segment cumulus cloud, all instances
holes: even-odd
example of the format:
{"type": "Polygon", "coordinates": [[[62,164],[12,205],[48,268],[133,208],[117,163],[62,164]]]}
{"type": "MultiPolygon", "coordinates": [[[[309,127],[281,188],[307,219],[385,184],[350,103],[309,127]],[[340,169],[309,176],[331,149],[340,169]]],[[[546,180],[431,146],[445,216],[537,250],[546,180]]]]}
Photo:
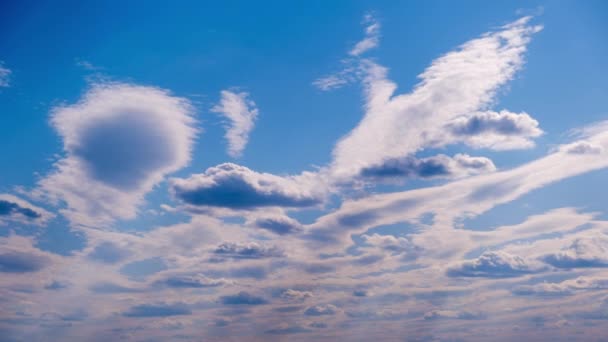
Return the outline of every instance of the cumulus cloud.
{"type": "Polygon", "coordinates": [[[11,70],[5,67],[4,68],[4,64],[1,60],[0,63],[0,88],[7,87],[11,86],[10,85],[10,80],[11,70]]]}
{"type": "Polygon", "coordinates": [[[255,219],[254,224],[256,227],[264,229],[272,232],[279,235],[283,235],[296,233],[302,231],[302,225],[297,221],[287,216],[283,215],[278,215],[274,216],[268,216],[262,217],[255,219]]]}
{"type": "Polygon", "coordinates": [[[366,100],[365,115],[357,127],[339,141],[333,152],[334,159],[331,168],[334,177],[348,178],[358,174],[361,169],[374,165],[381,165],[384,161],[409,156],[426,147],[443,145],[452,142],[441,140],[445,124],[463,115],[485,111],[492,103],[497,89],[513,78],[516,71],[520,69],[523,63],[523,55],[532,34],[540,30],[539,26],[532,26],[528,24],[530,18],[526,17],[466,43],[459,48],[437,59],[420,75],[421,81],[410,94],[393,95],[398,86],[387,78],[387,69],[369,60],[361,61],[366,73],[364,80],[366,100]]]}
{"type": "Polygon", "coordinates": [[[54,216],[54,215],[45,210],[15,196],[8,194],[0,194],[0,225],[9,222],[15,222],[32,224],[37,225],[43,225],[54,216]]]}
{"type": "Polygon", "coordinates": [[[382,235],[375,233],[371,235],[362,235],[362,238],[365,244],[372,246],[396,255],[406,255],[409,257],[415,258],[421,251],[421,248],[411,243],[407,238],[390,235],[382,235]]]}
{"type": "Polygon", "coordinates": [[[231,282],[223,278],[210,278],[205,276],[201,274],[178,274],[174,275],[168,276],[156,282],[156,284],[166,286],[172,288],[203,288],[218,287],[230,284],[231,282]]]}
{"type": "Polygon", "coordinates": [[[595,144],[588,141],[584,141],[579,141],[561,146],[560,149],[564,152],[571,154],[582,154],[580,155],[589,154],[599,154],[603,152],[603,146],[595,144]]]}
{"type": "Polygon", "coordinates": [[[427,178],[450,177],[459,177],[495,171],[496,167],[490,159],[483,157],[472,157],[466,154],[457,154],[453,157],[440,154],[436,156],[418,159],[413,157],[407,157],[396,159],[391,159],[385,160],[382,164],[366,167],[361,170],[362,177],[370,177],[378,179],[387,178],[403,178],[408,177],[427,178]]]}
{"type": "Polygon", "coordinates": [[[499,150],[525,148],[534,147],[534,142],[530,139],[540,136],[543,132],[539,127],[538,121],[534,119],[526,113],[514,113],[504,110],[498,112],[490,111],[478,112],[462,116],[453,120],[446,125],[446,130],[453,135],[455,140],[460,140],[469,145],[475,148],[489,148],[499,150]]]}
{"type": "Polygon", "coordinates": [[[574,268],[597,267],[608,267],[608,236],[604,234],[593,234],[593,235],[576,238],[572,241],[570,245],[557,252],[544,255],[541,259],[545,262],[555,267],[562,268],[574,268]]]}
{"type": "Polygon", "coordinates": [[[254,127],[255,121],[258,115],[258,110],[254,101],[250,100],[247,92],[236,93],[224,89],[221,93],[221,99],[220,103],[213,107],[212,111],[223,115],[229,122],[225,136],[228,141],[229,146],[228,151],[229,155],[235,158],[241,155],[248,141],[250,132],[254,127]]]}
{"type": "Polygon", "coordinates": [[[457,265],[450,267],[447,271],[447,275],[451,277],[475,277],[498,278],[516,277],[541,271],[541,267],[521,257],[500,251],[493,252],[485,252],[479,257],[473,260],[465,261],[457,265]]]}
{"type": "Polygon", "coordinates": [[[237,259],[256,259],[276,257],[280,257],[284,256],[284,251],[275,246],[266,246],[256,242],[241,243],[225,242],[218,246],[214,251],[215,254],[219,256],[237,259]]]}
{"type": "Polygon", "coordinates": [[[193,116],[193,108],[187,99],[172,96],[168,91],[156,88],[119,83],[103,83],[92,86],[76,104],[54,107],[50,121],[63,140],[65,156],[55,164],[56,170],[40,182],[42,194],[53,200],[65,202],[67,208],[62,212],[76,225],[95,225],[106,224],[116,219],[127,219],[135,217],[138,205],[142,203],[144,196],[168,174],[180,169],[189,163],[193,140],[197,132],[193,116]]]}
{"type": "Polygon", "coordinates": [[[281,177],[267,173],[258,173],[246,167],[227,163],[206,169],[205,173],[192,175],[187,179],[175,178],[171,179],[170,183],[171,191],[176,198],[192,207],[219,207],[233,209],[253,209],[261,207],[304,207],[313,206],[321,203],[323,194],[321,189],[314,189],[311,183],[314,176],[305,174],[298,176],[281,177]]]}
{"type": "Polygon", "coordinates": [[[338,313],[339,313],[339,309],[334,305],[330,304],[325,304],[323,305],[317,305],[309,307],[304,311],[304,314],[308,316],[317,316],[334,315],[338,313]]]}
{"type": "Polygon", "coordinates": [[[50,259],[40,255],[26,252],[14,251],[9,251],[11,252],[0,253],[0,272],[7,273],[26,273],[35,272],[47,267],[51,263],[50,259]]]}
{"type": "Polygon", "coordinates": [[[227,305],[261,305],[266,304],[269,302],[262,297],[256,296],[244,291],[242,291],[237,294],[233,295],[223,296],[219,299],[221,303],[227,305]]]}
{"type": "Polygon", "coordinates": [[[313,296],[312,292],[308,291],[300,291],[292,289],[287,289],[281,293],[280,297],[287,300],[303,301],[309,298],[313,297],[313,296]]]}

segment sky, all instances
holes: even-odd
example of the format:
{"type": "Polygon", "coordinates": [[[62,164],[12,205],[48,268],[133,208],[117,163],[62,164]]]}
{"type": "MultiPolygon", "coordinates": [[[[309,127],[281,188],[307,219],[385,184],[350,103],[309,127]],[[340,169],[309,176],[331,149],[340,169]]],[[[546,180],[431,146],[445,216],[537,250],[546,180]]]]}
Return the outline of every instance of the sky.
{"type": "Polygon", "coordinates": [[[600,341],[608,332],[608,196],[603,188],[608,181],[608,61],[608,4],[604,1],[317,1],[283,2],[44,1],[1,2],[0,8],[0,341],[508,341],[517,340],[600,341]]]}

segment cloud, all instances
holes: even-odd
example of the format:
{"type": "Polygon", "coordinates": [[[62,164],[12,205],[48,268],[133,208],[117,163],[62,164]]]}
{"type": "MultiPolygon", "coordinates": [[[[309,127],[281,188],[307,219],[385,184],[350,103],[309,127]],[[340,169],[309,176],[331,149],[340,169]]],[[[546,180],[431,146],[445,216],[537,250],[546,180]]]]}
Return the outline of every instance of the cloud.
{"type": "Polygon", "coordinates": [[[4,64],[1,60],[0,63],[0,88],[5,88],[10,86],[10,76],[12,72],[11,70],[5,67],[4,68],[4,64]]]}
{"type": "Polygon", "coordinates": [[[398,159],[391,159],[385,160],[382,164],[366,167],[361,170],[362,177],[371,177],[376,179],[391,178],[403,178],[407,177],[426,178],[449,177],[462,177],[470,175],[491,172],[497,169],[490,159],[483,157],[472,157],[466,154],[456,154],[453,158],[441,154],[436,156],[419,159],[412,157],[406,157],[398,159]]]}
{"type": "Polygon", "coordinates": [[[332,175],[338,179],[349,178],[360,173],[360,170],[373,165],[381,165],[384,161],[409,156],[428,146],[438,147],[453,142],[444,140],[444,125],[461,116],[484,111],[492,104],[497,89],[513,78],[516,71],[520,69],[523,63],[523,55],[532,34],[540,30],[540,27],[528,25],[529,18],[526,17],[464,44],[459,48],[435,60],[420,76],[421,81],[410,94],[394,95],[397,85],[387,78],[387,69],[369,60],[363,60],[362,65],[366,74],[364,81],[366,100],[365,115],[356,128],[339,141],[333,152],[334,159],[331,166],[332,175]]]}
{"type": "Polygon", "coordinates": [[[362,69],[360,57],[366,52],[377,47],[380,41],[380,33],[381,25],[372,14],[367,14],[364,18],[363,23],[365,26],[365,38],[356,43],[354,47],[349,52],[349,58],[342,60],[342,64],[344,64],[344,68],[336,73],[316,79],[313,83],[314,86],[323,91],[327,91],[339,88],[348,84],[353,83],[361,79],[364,74],[364,67],[362,69]]]}
{"type": "Polygon", "coordinates": [[[128,317],[139,317],[143,318],[148,317],[164,317],[184,315],[191,315],[192,311],[184,304],[145,304],[143,305],[138,305],[131,308],[127,311],[123,313],[123,316],[128,317]]]}
{"type": "Polygon", "coordinates": [[[225,242],[218,246],[214,251],[215,254],[219,256],[237,259],[256,259],[278,257],[284,256],[284,251],[275,246],[265,246],[256,242],[242,243],[225,242]]]}
{"type": "Polygon", "coordinates": [[[457,233],[451,234],[451,238],[460,240],[460,246],[439,236],[453,231],[454,220],[475,217],[503,203],[508,203],[532,191],[567,178],[608,167],[608,160],[605,155],[608,144],[608,130],[606,124],[600,123],[593,126],[602,127],[586,133],[584,140],[603,147],[603,152],[598,154],[576,154],[566,153],[559,147],[548,155],[512,169],[473,176],[438,186],[388,193],[372,195],[344,201],[338,209],[319,218],[312,224],[305,227],[305,238],[317,248],[337,248],[352,242],[350,235],[365,233],[369,228],[417,220],[429,213],[434,214],[433,225],[442,228],[441,235],[436,229],[415,237],[415,244],[422,247],[433,246],[431,250],[444,255],[449,252],[444,249],[460,250],[472,241],[466,234],[457,233]]]}
{"type": "Polygon", "coordinates": [[[424,319],[427,320],[450,319],[475,320],[486,318],[483,314],[479,313],[474,313],[466,311],[439,310],[435,310],[428,312],[424,315],[424,319]]]}
{"type": "Polygon", "coordinates": [[[170,185],[173,196],[186,204],[195,207],[219,207],[233,209],[253,209],[261,207],[307,207],[320,204],[322,200],[322,193],[318,190],[314,190],[311,185],[310,175],[282,177],[266,173],[258,173],[246,167],[230,163],[225,163],[208,169],[202,174],[195,174],[186,179],[176,178],[171,179],[170,185]]]}
{"type": "Polygon", "coordinates": [[[220,297],[220,303],[227,305],[261,305],[269,303],[267,300],[261,297],[256,296],[244,291],[237,293],[239,294],[224,296],[220,297]]]}
{"type": "Polygon", "coordinates": [[[583,140],[584,141],[578,141],[571,144],[564,145],[560,148],[563,152],[571,154],[599,154],[603,152],[603,147],[599,145],[583,140]]]}
{"type": "Polygon", "coordinates": [[[231,157],[235,158],[241,155],[248,141],[250,133],[254,126],[255,121],[258,115],[258,110],[254,101],[248,99],[249,94],[246,92],[235,93],[224,89],[221,93],[221,99],[220,103],[212,108],[212,111],[223,115],[230,123],[227,128],[227,131],[225,136],[229,144],[228,152],[231,157]]]}
{"type": "Polygon", "coordinates": [[[559,283],[554,283],[544,282],[532,285],[522,285],[517,287],[512,290],[513,294],[524,296],[562,296],[571,295],[581,291],[590,290],[599,290],[608,289],[608,279],[582,276],[574,279],[569,279],[559,283]]]}
{"type": "Polygon", "coordinates": [[[513,255],[500,251],[493,252],[485,252],[479,257],[473,260],[464,261],[457,265],[450,267],[447,271],[447,275],[451,277],[473,277],[500,278],[517,277],[527,274],[536,273],[542,270],[540,267],[521,257],[513,255]]]}
{"type": "Polygon", "coordinates": [[[9,222],[16,222],[41,226],[46,224],[47,221],[54,217],[54,215],[45,210],[17,197],[9,194],[0,194],[0,225],[9,222]]]}
{"type": "Polygon", "coordinates": [[[297,233],[302,230],[302,225],[297,221],[287,216],[283,215],[277,215],[275,216],[270,216],[262,217],[255,219],[254,224],[256,227],[267,230],[279,235],[284,235],[297,233]]]}
{"type": "Polygon", "coordinates": [[[312,298],[313,296],[312,292],[308,291],[300,291],[292,289],[287,289],[281,293],[280,297],[287,300],[302,301],[303,301],[309,298],[312,298]]]}
{"type": "Polygon", "coordinates": [[[172,288],[203,288],[218,287],[230,284],[231,282],[223,278],[210,278],[200,274],[182,274],[180,275],[175,275],[169,276],[163,279],[156,282],[156,284],[163,285],[172,288]]]}
{"type": "Polygon", "coordinates": [[[109,264],[114,264],[120,262],[132,254],[129,250],[119,246],[112,242],[104,241],[99,244],[88,254],[88,258],[97,261],[109,264]]]}
{"type": "Polygon", "coordinates": [[[404,254],[414,259],[422,251],[420,247],[414,245],[406,238],[402,237],[398,237],[391,235],[380,235],[376,233],[370,235],[362,235],[363,242],[367,245],[369,245],[396,255],[400,255],[404,254]]]}
{"type": "Polygon", "coordinates": [[[380,24],[373,15],[367,14],[364,18],[364,24],[366,24],[365,33],[365,38],[357,43],[349,53],[352,56],[359,56],[364,53],[372,49],[377,47],[379,44],[380,24]]]}
{"type": "Polygon", "coordinates": [[[11,252],[0,253],[0,272],[5,273],[27,273],[39,271],[51,264],[50,259],[40,255],[25,252],[11,251],[11,252]]]}
{"type": "Polygon", "coordinates": [[[311,330],[300,326],[283,326],[271,329],[265,331],[266,334],[283,335],[299,333],[304,333],[311,332],[311,330]]]}
{"type": "Polygon", "coordinates": [[[308,307],[304,312],[305,315],[310,316],[317,316],[334,315],[338,313],[339,313],[339,309],[334,305],[330,304],[326,304],[324,305],[319,305],[308,307]]]}
{"type": "Polygon", "coordinates": [[[143,292],[139,289],[125,286],[109,282],[101,282],[103,283],[98,283],[91,286],[89,288],[90,291],[97,294],[111,294],[130,293],[134,293],[143,292]]]}
{"type": "Polygon", "coordinates": [[[570,245],[557,252],[548,254],[541,257],[543,261],[557,268],[575,268],[598,267],[608,267],[608,236],[604,234],[593,234],[593,235],[575,238],[570,245]]]}
{"type": "Polygon", "coordinates": [[[447,131],[454,135],[455,140],[461,140],[467,144],[475,148],[488,148],[499,150],[526,148],[534,147],[534,142],[530,139],[540,136],[543,132],[538,126],[538,121],[529,116],[527,113],[514,113],[504,110],[497,112],[491,111],[477,112],[459,117],[453,120],[446,125],[447,131]]]}
{"type": "Polygon", "coordinates": [[[192,146],[197,130],[194,126],[193,108],[187,99],[172,96],[168,91],[157,88],[120,83],[103,83],[93,85],[76,104],[55,107],[51,114],[51,123],[63,140],[65,156],[55,164],[55,171],[40,181],[42,195],[54,201],[63,201],[68,206],[63,212],[73,224],[95,226],[107,224],[116,219],[130,219],[136,216],[137,208],[143,201],[145,195],[168,174],[180,169],[189,163],[192,146]]]}

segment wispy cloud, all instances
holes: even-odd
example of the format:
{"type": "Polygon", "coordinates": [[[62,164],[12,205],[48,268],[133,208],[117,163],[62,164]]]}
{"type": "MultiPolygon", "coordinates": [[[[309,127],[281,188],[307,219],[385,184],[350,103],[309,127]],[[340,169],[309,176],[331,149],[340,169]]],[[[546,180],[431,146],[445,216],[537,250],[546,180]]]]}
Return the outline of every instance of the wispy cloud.
{"type": "Polygon", "coordinates": [[[228,151],[229,155],[234,158],[241,156],[248,142],[250,133],[253,128],[259,112],[254,101],[250,99],[248,92],[241,92],[237,93],[224,89],[221,93],[221,99],[219,103],[212,108],[212,111],[223,115],[229,122],[227,125],[225,136],[229,143],[228,151]]]}
{"type": "Polygon", "coordinates": [[[10,85],[10,78],[12,71],[4,66],[4,62],[0,61],[0,88],[5,87],[9,87],[10,85]]]}

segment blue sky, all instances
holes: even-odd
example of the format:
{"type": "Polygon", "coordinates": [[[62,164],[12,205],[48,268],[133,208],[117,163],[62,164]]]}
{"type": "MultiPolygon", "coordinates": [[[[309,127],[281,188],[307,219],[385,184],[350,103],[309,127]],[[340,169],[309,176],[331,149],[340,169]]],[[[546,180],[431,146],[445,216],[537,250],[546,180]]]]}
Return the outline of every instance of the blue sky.
{"type": "Polygon", "coordinates": [[[29,1],[0,5],[0,165],[0,335],[2,341],[157,340],[437,340],[538,339],[593,340],[605,335],[608,303],[608,219],[602,187],[608,179],[607,62],[608,5],[602,1],[486,2],[315,1],[301,2],[134,2],[29,1]]]}

